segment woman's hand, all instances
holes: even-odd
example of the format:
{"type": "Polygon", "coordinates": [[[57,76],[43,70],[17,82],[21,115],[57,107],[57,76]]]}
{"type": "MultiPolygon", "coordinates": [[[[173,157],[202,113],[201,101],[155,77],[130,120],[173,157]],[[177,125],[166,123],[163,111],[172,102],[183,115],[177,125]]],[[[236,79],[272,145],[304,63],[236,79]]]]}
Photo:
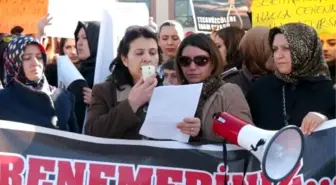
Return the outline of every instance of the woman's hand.
{"type": "Polygon", "coordinates": [[[319,113],[315,112],[309,112],[304,118],[301,125],[301,130],[302,130],[304,134],[309,135],[319,126],[324,122],[328,120],[329,119],[325,116],[319,113]]]}
{"type": "Polygon", "coordinates": [[[83,90],[83,98],[85,103],[89,105],[91,104],[92,94],[92,90],[90,88],[86,87],[84,87],[83,90]]]}
{"type": "Polygon", "coordinates": [[[182,132],[193,137],[195,137],[199,134],[201,127],[201,122],[199,118],[192,117],[194,118],[186,118],[181,122],[177,124],[177,128],[181,130],[181,132],[182,132]]]}
{"type": "Polygon", "coordinates": [[[47,15],[42,18],[38,21],[38,31],[37,35],[39,39],[43,39],[42,38],[45,34],[45,27],[52,24],[51,22],[53,18],[49,16],[51,15],[48,13],[47,15]]]}
{"type": "Polygon", "coordinates": [[[149,77],[144,81],[141,77],[140,79],[132,88],[129,94],[128,100],[134,112],[136,112],[138,109],[140,107],[149,101],[151,97],[155,87],[156,87],[158,82],[155,75],[150,77],[149,77]]]}

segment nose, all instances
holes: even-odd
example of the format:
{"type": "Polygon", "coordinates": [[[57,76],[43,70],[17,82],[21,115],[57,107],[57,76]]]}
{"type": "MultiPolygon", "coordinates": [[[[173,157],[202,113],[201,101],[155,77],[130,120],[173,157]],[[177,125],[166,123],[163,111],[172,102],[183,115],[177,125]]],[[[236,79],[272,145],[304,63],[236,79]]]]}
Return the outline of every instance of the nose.
{"type": "Polygon", "coordinates": [[[193,70],[194,68],[195,70],[197,66],[194,62],[190,62],[192,63],[188,66],[188,68],[193,70]]]}
{"type": "Polygon", "coordinates": [[[144,64],[150,64],[151,62],[151,58],[149,53],[145,53],[143,56],[142,60],[144,64]]]}
{"type": "Polygon", "coordinates": [[[167,41],[168,45],[172,45],[173,43],[173,41],[170,37],[167,41]]]}
{"type": "Polygon", "coordinates": [[[79,38],[77,42],[77,45],[82,45],[82,40],[79,38]]]}
{"type": "Polygon", "coordinates": [[[76,49],[76,47],[71,47],[71,54],[76,55],[77,54],[76,49]]]}
{"type": "Polygon", "coordinates": [[[31,65],[34,67],[36,67],[40,62],[35,56],[34,59],[31,61],[33,61],[31,65]]]}
{"type": "Polygon", "coordinates": [[[274,55],[274,59],[278,59],[283,57],[283,53],[284,52],[280,51],[280,48],[279,50],[275,51],[273,55],[274,55]]]}

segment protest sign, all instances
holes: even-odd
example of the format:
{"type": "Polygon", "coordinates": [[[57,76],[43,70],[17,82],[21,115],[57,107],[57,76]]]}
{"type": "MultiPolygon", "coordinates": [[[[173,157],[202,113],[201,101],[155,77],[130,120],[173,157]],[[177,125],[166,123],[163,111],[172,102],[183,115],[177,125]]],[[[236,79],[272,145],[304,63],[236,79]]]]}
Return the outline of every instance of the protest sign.
{"type": "MultiPolygon", "coordinates": [[[[223,185],[226,178],[228,185],[241,185],[243,180],[243,167],[246,151],[233,145],[227,145],[227,166],[223,165],[221,145],[191,145],[170,141],[131,140],[106,139],[76,134],[14,122],[0,121],[0,184],[25,185],[45,184],[66,185],[96,185],[100,184],[117,185],[169,185],[173,184],[194,185],[223,185]]],[[[311,136],[305,136],[305,149],[303,158],[295,171],[284,180],[275,184],[268,181],[260,170],[260,164],[252,155],[245,177],[245,185],[336,185],[335,164],[336,155],[335,144],[335,136],[336,126],[317,131],[311,136]]]]}
{"type": "Polygon", "coordinates": [[[148,24],[149,16],[149,12],[147,7],[145,3],[119,3],[111,3],[111,6],[107,7],[102,10],[102,19],[100,29],[98,47],[94,80],[94,84],[103,83],[111,73],[109,67],[114,59],[117,55],[117,49],[120,42],[124,35],[127,28],[134,25],[145,26],[148,24]]]}
{"type": "Polygon", "coordinates": [[[260,26],[273,27],[282,25],[287,23],[294,22],[301,22],[314,27],[317,31],[319,33],[325,32],[330,33],[336,33],[336,0],[253,0],[252,8],[253,26],[260,26]]]}
{"type": "Polygon", "coordinates": [[[10,33],[10,30],[15,26],[20,26],[24,28],[24,34],[36,34],[38,29],[38,25],[37,24],[38,20],[47,14],[48,6],[48,0],[0,0],[0,33],[10,33]]]}
{"type": "Polygon", "coordinates": [[[213,28],[220,29],[232,26],[239,27],[245,29],[250,29],[251,25],[247,12],[248,9],[243,0],[190,0],[191,5],[194,19],[195,27],[198,32],[211,32],[213,28]]]}

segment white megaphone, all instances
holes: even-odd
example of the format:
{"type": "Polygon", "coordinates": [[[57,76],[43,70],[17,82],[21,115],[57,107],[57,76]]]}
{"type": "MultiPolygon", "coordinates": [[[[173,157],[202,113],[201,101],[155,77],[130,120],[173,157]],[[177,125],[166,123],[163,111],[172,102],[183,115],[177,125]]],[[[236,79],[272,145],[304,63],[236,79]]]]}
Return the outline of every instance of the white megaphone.
{"type": "Polygon", "coordinates": [[[267,179],[273,182],[279,182],[287,177],[295,170],[303,155],[304,143],[304,137],[302,131],[297,126],[287,126],[278,131],[269,131],[258,128],[234,116],[225,112],[217,115],[214,120],[213,125],[213,129],[214,133],[231,143],[240,146],[249,151],[260,161],[262,171],[267,179]]]}

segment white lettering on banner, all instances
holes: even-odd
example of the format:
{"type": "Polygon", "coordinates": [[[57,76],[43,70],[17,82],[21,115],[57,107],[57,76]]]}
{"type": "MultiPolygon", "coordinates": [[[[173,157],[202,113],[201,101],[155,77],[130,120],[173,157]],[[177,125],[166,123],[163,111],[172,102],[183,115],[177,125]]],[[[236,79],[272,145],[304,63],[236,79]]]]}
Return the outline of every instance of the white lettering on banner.
{"type": "Polygon", "coordinates": [[[237,22],[236,16],[229,16],[228,20],[227,17],[197,17],[197,21],[199,24],[202,23],[219,24],[222,24],[230,22],[237,22]]]}
{"type": "MultiPolygon", "coordinates": [[[[1,173],[0,184],[7,184],[19,185],[42,184],[54,185],[75,184],[85,185],[108,184],[114,181],[117,185],[132,184],[166,184],[171,183],[191,185],[192,184],[204,184],[208,185],[215,184],[224,184],[226,174],[229,181],[233,184],[239,184],[243,181],[243,177],[242,173],[233,173],[229,172],[229,168],[222,163],[218,165],[217,172],[211,173],[205,171],[183,168],[175,168],[163,166],[141,165],[137,165],[132,164],[82,160],[30,155],[24,156],[12,153],[0,153],[0,169],[1,173]]],[[[304,165],[302,161],[291,175],[278,184],[283,185],[291,184],[300,185],[304,183],[302,174],[298,174],[304,165]]],[[[260,171],[256,172],[247,172],[245,178],[249,182],[253,183],[258,181],[262,184],[271,184],[260,171]]],[[[323,177],[324,181],[332,182],[336,178],[332,179],[327,177],[323,177]]]]}

